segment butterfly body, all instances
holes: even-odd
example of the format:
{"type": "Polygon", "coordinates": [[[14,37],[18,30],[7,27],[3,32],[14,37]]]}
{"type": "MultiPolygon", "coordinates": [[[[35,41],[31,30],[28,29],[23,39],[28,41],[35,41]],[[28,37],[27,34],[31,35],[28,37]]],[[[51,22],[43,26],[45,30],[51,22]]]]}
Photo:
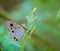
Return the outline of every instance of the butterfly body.
{"type": "Polygon", "coordinates": [[[14,41],[19,41],[19,39],[20,39],[25,35],[26,31],[27,30],[23,29],[25,28],[20,25],[16,23],[11,21],[7,21],[7,27],[9,31],[10,35],[9,33],[11,39],[16,40],[14,41]]]}

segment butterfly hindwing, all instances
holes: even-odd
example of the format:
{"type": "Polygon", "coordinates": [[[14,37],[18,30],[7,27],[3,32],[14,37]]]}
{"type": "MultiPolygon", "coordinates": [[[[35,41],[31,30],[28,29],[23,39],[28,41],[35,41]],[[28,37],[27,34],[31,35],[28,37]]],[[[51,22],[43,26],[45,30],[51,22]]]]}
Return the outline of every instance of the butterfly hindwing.
{"type": "Polygon", "coordinates": [[[15,40],[16,41],[20,41],[18,40],[22,38],[22,35],[23,37],[26,31],[22,26],[16,23],[11,21],[7,21],[7,27],[9,31],[10,35],[9,33],[11,39],[15,40]]]}

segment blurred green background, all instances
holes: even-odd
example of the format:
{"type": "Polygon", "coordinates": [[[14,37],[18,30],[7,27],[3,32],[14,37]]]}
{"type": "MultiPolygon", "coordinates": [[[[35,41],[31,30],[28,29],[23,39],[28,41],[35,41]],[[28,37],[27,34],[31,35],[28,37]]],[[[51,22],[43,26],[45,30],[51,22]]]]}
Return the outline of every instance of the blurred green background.
{"type": "Polygon", "coordinates": [[[8,20],[9,21],[13,21],[23,24],[27,24],[27,18],[26,20],[25,16],[28,16],[31,10],[35,7],[36,9],[35,15],[38,15],[38,18],[36,22],[37,25],[31,36],[30,40],[29,38],[24,47],[24,51],[60,51],[60,0],[0,0],[0,51],[20,51],[20,45],[18,45],[14,42],[13,42],[9,39],[9,35],[8,32],[6,28],[6,21],[8,20]]]}

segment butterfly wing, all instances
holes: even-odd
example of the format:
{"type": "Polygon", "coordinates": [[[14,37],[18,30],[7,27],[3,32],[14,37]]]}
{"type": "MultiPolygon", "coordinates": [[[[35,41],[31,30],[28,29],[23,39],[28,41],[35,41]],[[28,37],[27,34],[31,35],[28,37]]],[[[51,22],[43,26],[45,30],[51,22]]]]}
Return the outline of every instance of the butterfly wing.
{"type": "Polygon", "coordinates": [[[21,36],[24,36],[26,31],[22,26],[16,23],[11,21],[7,21],[7,27],[9,31],[10,35],[9,33],[11,39],[15,40],[16,41],[17,41],[23,37],[21,36]]]}

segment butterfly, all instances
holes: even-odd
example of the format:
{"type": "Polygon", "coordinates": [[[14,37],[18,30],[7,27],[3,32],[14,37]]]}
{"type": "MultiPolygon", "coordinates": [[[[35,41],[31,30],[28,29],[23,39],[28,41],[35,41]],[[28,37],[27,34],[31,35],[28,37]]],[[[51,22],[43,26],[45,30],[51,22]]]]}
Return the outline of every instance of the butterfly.
{"type": "Polygon", "coordinates": [[[18,41],[25,35],[26,31],[26,30],[23,26],[11,21],[7,21],[6,26],[7,24],[7,30],[8,28],[10,38],[16,41],[18,41]]]}

